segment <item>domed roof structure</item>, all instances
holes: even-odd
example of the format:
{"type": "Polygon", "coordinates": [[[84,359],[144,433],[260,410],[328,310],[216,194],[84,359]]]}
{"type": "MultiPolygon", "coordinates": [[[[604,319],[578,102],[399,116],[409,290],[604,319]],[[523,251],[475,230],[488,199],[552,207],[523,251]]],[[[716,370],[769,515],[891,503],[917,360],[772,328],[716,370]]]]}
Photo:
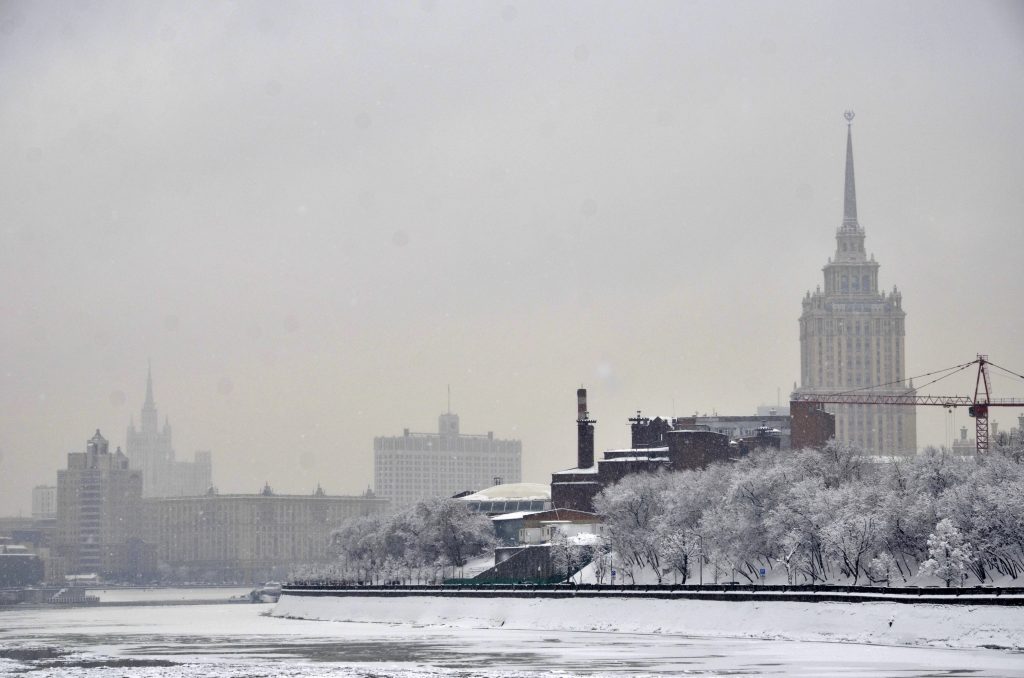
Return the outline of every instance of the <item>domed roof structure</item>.
{"type": "Polygon", "coordinates": [[[469,501],[550,501],[551,495],[550,485],[538,483],[510,483],[497,485],[460,498],[469,501]]]}

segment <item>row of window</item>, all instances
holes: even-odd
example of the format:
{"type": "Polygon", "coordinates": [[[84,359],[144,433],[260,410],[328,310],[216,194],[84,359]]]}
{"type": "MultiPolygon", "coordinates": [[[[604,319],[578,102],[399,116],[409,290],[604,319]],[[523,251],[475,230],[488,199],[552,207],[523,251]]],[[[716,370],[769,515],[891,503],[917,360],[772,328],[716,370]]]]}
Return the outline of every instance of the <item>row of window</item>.
{"type": "Polygon", "coordinates": [[[843,318],[812,318],[813,326],[817,333],[860,335],[886,335],[891,334],[902,335],[904,326],[904,318],[869,318],[852,320],[843,318]]]}
{"type": "Polygon", "coordinates": [[[547,502],[540,500],[522,501],[473,501],[467,502],[468,506],[472,511],[484,513],[508,513],[520,511],[539,511],[545,509],[547,502]]]}
{"type": "Polygon", "coordinates": [[[380,438],[375,439],[374,444],[375,452],[388,451],[397,451],[428,454],[443,451],[498,454],[503,453],[521,453],[521,441],[510,441],[481,438],[457,437],[442,437],[438,436],[426,439],[398,437],[380,438]]]}

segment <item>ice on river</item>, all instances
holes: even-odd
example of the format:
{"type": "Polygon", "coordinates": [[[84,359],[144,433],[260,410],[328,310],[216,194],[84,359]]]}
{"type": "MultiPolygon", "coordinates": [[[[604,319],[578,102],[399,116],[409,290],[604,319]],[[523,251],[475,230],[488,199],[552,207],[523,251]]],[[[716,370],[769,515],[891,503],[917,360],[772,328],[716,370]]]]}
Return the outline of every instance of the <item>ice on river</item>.
{"type": "Polygon", "coordinates": [[[87,594],[98,596],[101,602],[108,603],[168,602],[185,601],[224,601],[230,598],[247,598],[253,587],[218,587],[174,588],[161,587],[147,588],[131,588],[89,589],[87,594]]]}
{"type": "Polygon", "coordinates": [[[255,678],[277,676],[304,678],[363,676],[410,678],[418,676],[474,676],[511,677],[549,675],[851,676],[1024,676],[1024,654],[999,650],[972,650],[698,637],[670,634],[611,633],[517,629],[461,629],[403,624],[324,622],[268,617],[268,605],[215,604],[183,606],[169,605],[51,609],[6,609],[0,614],[0,676],[28,670],[33,678],[57,677],[88,678],[129,675],[144,678],[216,676],[255,678]]]}

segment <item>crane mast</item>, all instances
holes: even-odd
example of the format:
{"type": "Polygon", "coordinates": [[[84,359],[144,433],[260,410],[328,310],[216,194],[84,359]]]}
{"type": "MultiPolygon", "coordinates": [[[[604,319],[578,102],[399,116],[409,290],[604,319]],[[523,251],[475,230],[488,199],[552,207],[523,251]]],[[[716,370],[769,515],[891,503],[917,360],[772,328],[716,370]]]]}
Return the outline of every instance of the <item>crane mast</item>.
{"type": "Polygon", "coordinates": [[[969,415],[975,418],[976,426],[976,448],[978,453],[987,452],[989,445],[988,408],[990,404],[990,383],[987,365],[987,356],[979,354],[977,360],[979,365],[976,380],[974,399],[974,404],[969,407],[969,415]]]}

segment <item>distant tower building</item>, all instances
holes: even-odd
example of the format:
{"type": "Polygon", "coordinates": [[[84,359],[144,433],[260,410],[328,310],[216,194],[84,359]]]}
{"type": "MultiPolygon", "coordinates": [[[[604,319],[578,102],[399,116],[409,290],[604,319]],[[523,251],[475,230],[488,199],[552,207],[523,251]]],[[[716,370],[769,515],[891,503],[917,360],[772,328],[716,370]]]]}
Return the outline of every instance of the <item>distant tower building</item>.
{"type": "Polygon", "coordinates": [[[166,470],[174,460],[175,455],[172,443],[172,432],[167,419],[161,431],[158,425],[158,414],[153,395],[152,373],[150,368],[147,372],[146,397],[141,412],[141,428],[137,430],[133,419],[126,433],[126,447],[131,466],[142,472],[144,496],[164,496],[163,485],[166,478],[166,470]]]}
{"type": "Polygon", "coordinates": [[[968,438],[968,430],[966,426],[961,426],[959,438],[952,440],[951,450],[955,455],[966,456],[974,456],[976,453],[976,442],[974,438],[968,438]]]}
{"type": "Polygon", "coordinates": [[[410,433],[407,428],[402,436],[378,437],[374,439],[375,473],[375,492],[377,496],[391,500],[393,508],[400,508],[424,499],[436,497],[449,497],[464,491],[476,491],[490,487],[497,477],[504,483],[521,483],[521,441],[496,439],[491,431],[484,435],[468,435],[460,433],[458,414],[448,413],[438,416],[438,433],[410,433]]]}
{"type": "MultiPolygon", "coordinates": [[[[801,350],[801,384],[794,394],[827,394],[851,392],[867,395],[915,395],[913,384],[905,381],[905,313],[901,306],[901,294],[895,287],[888,293],[878,291],[878,263],[864,251],[865,232],[857,218],[852,139],[852,111],[845,114],[848,124],[845,177],[844,219],[836,234],[837,244],[835,254],[824,267],[824,291],[819,287],[803,299],[803,311],[799,321],[801,350]]],[[[826,408],[835,413],[836,437],[839,441],[856,445],[873,454],[914,454],[916,450],[916,414],[913,406],[865,405],[834,405],[826,408]]]]}
{"type": "Polygon", "coordinates": [[[158,424],[158,414],[153,395],[151,368],[147,373],[146,397],[141,412],[141,427],[137,430],[133,419],[129,426],[126,435],[126,449],[132,468],[142,471],[144,497],[187,496],[204,495],[212,485],[212,457],[210,451],[196,451],[194,462],[176,461],[172,441],[172,430],[166,417],[162,429],[158,424]]]}
{"type": "Polygon", "coordinates": [[[140,552],[142,479],[139,471],[130,469],[128,459],[119,448],[111,455],[108,442],[98,431],[87,443],[86,451],[68,453],[67,468],[57,473],[57,550],[67,561],[68,571],[72,573],[97,573],[118,576],[132,576],[140,571],[139,556],[140,552]]]}

